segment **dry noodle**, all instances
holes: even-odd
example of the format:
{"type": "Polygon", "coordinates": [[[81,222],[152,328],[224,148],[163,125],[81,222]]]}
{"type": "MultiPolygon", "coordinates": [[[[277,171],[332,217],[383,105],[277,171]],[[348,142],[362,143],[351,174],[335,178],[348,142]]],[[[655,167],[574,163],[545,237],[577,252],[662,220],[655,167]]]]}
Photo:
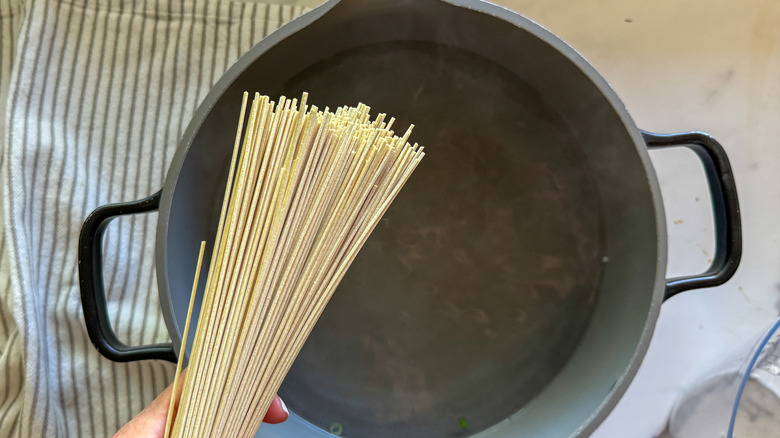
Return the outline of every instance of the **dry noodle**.
{"type": "Polygon", "coordinates": [[[245,121],[249,95],[245,93],[217,232],[187,373],[183,380],[178,410],[172,409],[179,393],[174,390],[165,437],[253,436],[292,363],[345,272],[379,220],[424,155],[422,148],[408,143],[412,126],[399,138],[392,130],[393,118],[386,122],[384,113],[370,121],[368,106],[342,107],[333,112],[306,106],[306,93],[299,102],[282,97],[277,104],[256,93],[245,121]]]}

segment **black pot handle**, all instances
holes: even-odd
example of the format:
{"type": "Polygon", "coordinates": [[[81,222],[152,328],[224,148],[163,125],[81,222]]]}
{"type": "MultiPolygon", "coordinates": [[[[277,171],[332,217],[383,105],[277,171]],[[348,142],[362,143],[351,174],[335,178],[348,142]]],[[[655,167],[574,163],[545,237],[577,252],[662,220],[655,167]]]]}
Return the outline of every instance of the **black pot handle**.
{"type": "Polygon", "coordinates": [[[740,212],[736,186],[730,163],[723,147],[710,135],[700,132],[688,132],[673,134],[655,134],[642,131],[643,138],[649,148],[654,149],[681,146],[687,147],[695,153],[702,162],[710,191],[714,218],[715,238],[715,254],[709,268],[704,272],[697,275],[667,279],[664,300],[681,292],[692,289],[718,286],[729,280],[737,270],[742,254],[742,238],[740,212]]]}
{"type": "Polygon", "coordinates": [[[161,191],[146,198],[136,201],[101,206],[94,210],[87,218],[82,228],[79,240],[79,270],[81,297],[87,331],[94,346],[102,355],[113,361],[122,362],[150,359],[158,359],[177,362],[172,343],[141,346],[129,346],[120,341],[116,336],[109,320],[103,280],[102,261],[102,243],[105,230],[109,222],[118,216],[149,212],[158,209],[161,195],[161,191]]]}

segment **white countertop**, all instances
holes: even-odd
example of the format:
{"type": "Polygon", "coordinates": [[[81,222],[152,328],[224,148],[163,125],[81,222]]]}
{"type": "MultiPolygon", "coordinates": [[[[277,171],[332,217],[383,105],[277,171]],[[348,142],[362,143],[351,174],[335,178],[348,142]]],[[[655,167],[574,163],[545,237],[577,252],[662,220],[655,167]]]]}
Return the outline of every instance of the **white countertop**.
{"type": "MultiPolygon", "coordinates": [[[[699,130],[708,132],[721,142],[731,159],[740,198],[745,252],[739,270],[731,281],[718,288],[686,292],[665,303],[648,353],[630,389],[593,437],[654,437],[662,431],[673,403],[682,391],[722,358],[756,336],[776,319],[780,305],[780,227],[775,225],[780,217],[780,25],[780,2],[769,0],[725,1],[699,0],[646,2],[635,0],[540,1],[522,0],[501,0],[497,2],[532,19],[558,35],[586,57],[616,90],[640,128],[656,132],[699,130]]],[[[711,214],[703,171],[695,156],[687,150],[653,151],[652,156],[663,191],[670,241],[668,276],[692,274],[705,269],[714,247],[711,214]]]]}

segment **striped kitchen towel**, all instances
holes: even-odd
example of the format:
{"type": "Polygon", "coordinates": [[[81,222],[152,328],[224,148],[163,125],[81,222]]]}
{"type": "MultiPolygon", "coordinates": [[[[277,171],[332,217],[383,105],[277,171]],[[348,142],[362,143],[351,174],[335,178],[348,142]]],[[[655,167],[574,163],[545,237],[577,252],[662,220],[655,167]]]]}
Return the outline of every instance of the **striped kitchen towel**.
{"type": "MultiPolygon", "coordinates": [[[[77,273],[77,240],[84,217],[98,205],[146,197],[159,189],[182,132],[199,104],[216,80],[238,57],[275,28],[307,10],[304,6],[225,1],[123,0],[0,0],[0,98],[2,146],[0,177],[4,229],[0,241],[0,436],[94,437],[111,435],[145,406],[172,380],[173,365],[161,362],[113,363],[99,355],[91,345],[84,327],[77,273]]],[[[156,215],[121,218],[110,225],[105,237],[104,268],[109,315],[119,338],[132,346],[170,340],[159,309],[153,255],[156,215]]]]}

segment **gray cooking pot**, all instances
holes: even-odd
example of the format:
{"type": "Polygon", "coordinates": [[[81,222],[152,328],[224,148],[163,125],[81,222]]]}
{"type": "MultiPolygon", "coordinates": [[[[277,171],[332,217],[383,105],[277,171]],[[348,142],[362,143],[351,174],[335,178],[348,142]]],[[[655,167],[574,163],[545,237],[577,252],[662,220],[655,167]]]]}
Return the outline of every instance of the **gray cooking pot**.
{"type": "Polygon", "coordinates": [[[630,383],[647,349],[662,301],[683,290],[720,285],[734,274],[741,256],[740,218],[735,186],[728,159],[717,141],[700,132],[658,136],[638,130],[612,89],[580,55],[544,28],[506,9],[475,0],[332,0],[277,30],[243,56],[210,91],[184,134],[161,192],[139,201],[100,207],[85,222],[80,243],[80,274],[84,311],[89,334],[98,351],[112,360],[176,359],[199,241],[213,241],[241,94],[244,90],[294,97],[307,90],[318,107],[364,103],[398,118],[399,131],[414,121],[416,138],[429,154],[375,231],[322,316],[279,391],[295,415],[283,425],[261,427],[258,437],[328,437],[327,429],[351,437],[431,437],[435,436],[538,437],[587,436],[606,417],[630,383]],[[158,209],[157,265],[160,299],[173,344],[133,347],[122,344],[114,334],[106,313],[100,250],[103,230],[112,217],[158,209]],[[667,237],[660,191],[647,151],[648,147],[688,146],[702,159],[712,196],[717,252],[708,271],[688,278],[665,280],[667,237]]]}

